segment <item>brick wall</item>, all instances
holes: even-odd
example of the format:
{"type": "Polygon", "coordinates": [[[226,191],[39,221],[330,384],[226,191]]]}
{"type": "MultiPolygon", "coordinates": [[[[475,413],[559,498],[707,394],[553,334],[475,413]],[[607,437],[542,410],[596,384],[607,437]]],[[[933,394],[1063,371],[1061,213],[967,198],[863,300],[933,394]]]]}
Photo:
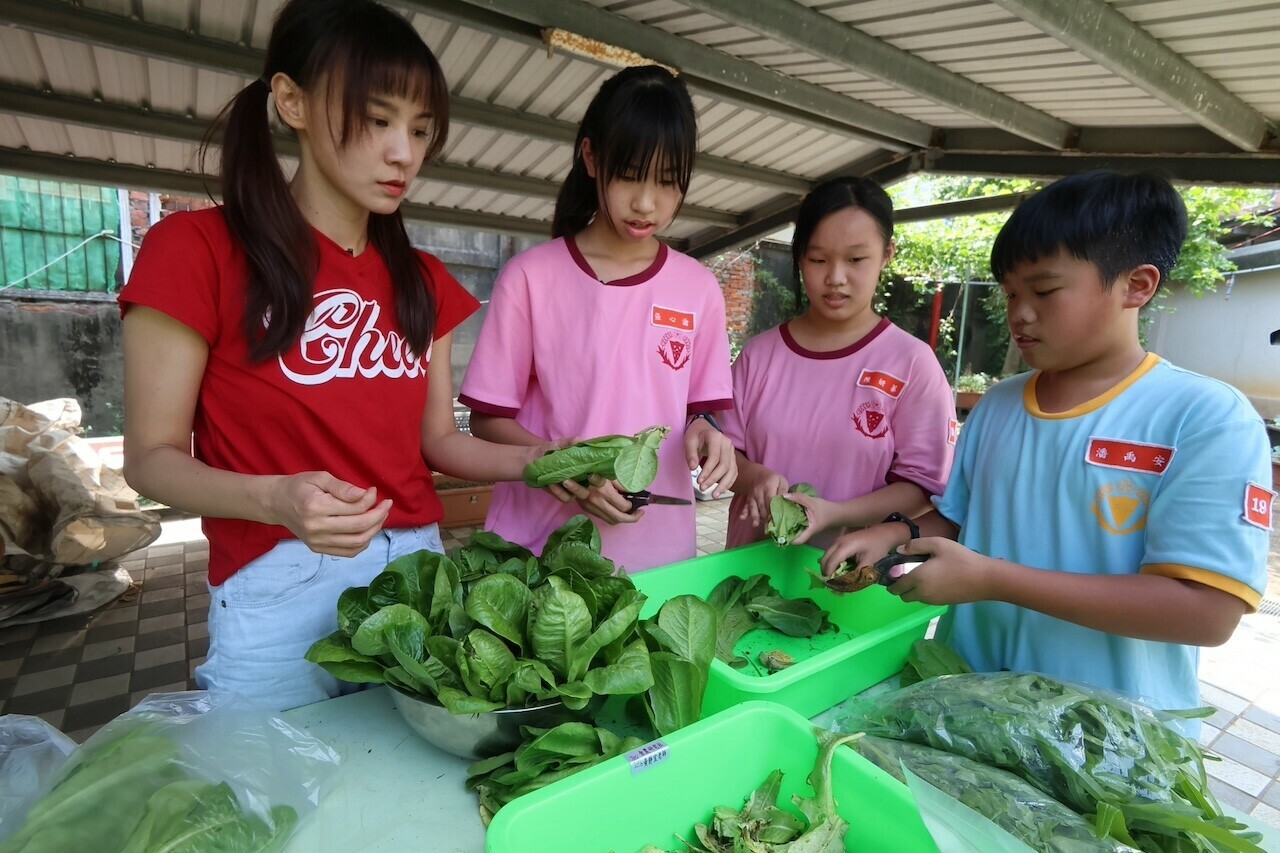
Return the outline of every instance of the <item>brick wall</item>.
{"type": "Polygon", "coordinates": [[[712,270],[721,286],[726,305],[726,320],[731,343],[735,353],[745,340],[751,324],[755,292],[755,260],[750,254],[741,253],[735,255],[721,256],[707,262],[707,266],[712,270]]]}
{"type": "MultiPolygon", "coordinates": [[[[150,193],[137,191],[129,191],[129,209],[132,238],[135,244],[140,245],[143,237],[150,226],[150,193]]],[[[199,210],[214,206],[214,202],[207,198],[193,198],[162,193],[157,195],[160,217],[176,211],[199,210]]]]}

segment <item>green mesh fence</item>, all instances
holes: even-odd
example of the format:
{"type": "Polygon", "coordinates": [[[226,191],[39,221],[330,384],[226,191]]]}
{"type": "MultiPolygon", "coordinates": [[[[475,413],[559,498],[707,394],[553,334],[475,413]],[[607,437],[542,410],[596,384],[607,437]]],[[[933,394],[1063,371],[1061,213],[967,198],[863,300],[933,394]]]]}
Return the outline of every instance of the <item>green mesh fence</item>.
{"type": "Polygon", "coordinates": [[[0,175],[0,291],[40,290],[95,293],[111,292],[118,289],[117,277],[121,258],[121,243],[108,237],[98,237],[77,248],[85,240],[106,231],[114,235],[119,231],[119,205],[116,191],[108,188],[0,175]]]}

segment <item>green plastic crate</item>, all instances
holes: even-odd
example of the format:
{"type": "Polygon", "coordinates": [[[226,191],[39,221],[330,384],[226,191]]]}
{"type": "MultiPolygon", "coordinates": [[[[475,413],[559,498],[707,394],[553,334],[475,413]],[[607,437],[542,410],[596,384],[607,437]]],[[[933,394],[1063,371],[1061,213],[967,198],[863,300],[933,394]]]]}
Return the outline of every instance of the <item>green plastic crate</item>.
{"type": "MultiPolygon", "coordinates": [[[[666,745],[665,761],[634,771],[628,756],[620,756],[517,799],[502,809],[487,829],[487,853],[524,853],[535,850],[554,850],[558,853],[636,853],[648,843],[669,850],[685,849],[675,835],[693,839],[693,825],[708,822],[716,805],[740,808],[746,798],[776,768],[784,771],[778,804],[799,815],[791,802],[792,794],[813,795],[806,780],[818,755],[817,741],[808,720],[774,703],[750,702],[712,716],[653,743],[666,745]]],[[[893,851],[897,853],[933,853],[937,850],[919,814],[909,790],[850,749],[839,748],[832,763],[832,784],[839,814],[851,824],[845,842],[846,851],[893,851]]]]}
{"type": "Polygon", "coordinates": [[[812,589],[806,569],[818,570],[821,551],[807,546],[780,547],[766,541],[633,575],[635,586],[649,598],[641,618],[652,616],[664,601],[684,593],[705,597],[726,577],[765,573],[782,595],[790,598],[809,597],[829,612],[838,633],[852,636],[844,639],[832,634],[820,635],[812,640],[786,637],[776,632],[752,631],[735,648],[753,661],[760,650],[780,649],[795,657],[797,664],[768,676],[737,670],[718,660],[713,661],[703,705],[703,717],[748,700],[759,699],[780,703],[809,718],[901,670],[914,641],[923,637],[931,620],[945,612],[945,607],[905,602],[878,585],[847,595],[837,595],[825,589],[812,589]]]}

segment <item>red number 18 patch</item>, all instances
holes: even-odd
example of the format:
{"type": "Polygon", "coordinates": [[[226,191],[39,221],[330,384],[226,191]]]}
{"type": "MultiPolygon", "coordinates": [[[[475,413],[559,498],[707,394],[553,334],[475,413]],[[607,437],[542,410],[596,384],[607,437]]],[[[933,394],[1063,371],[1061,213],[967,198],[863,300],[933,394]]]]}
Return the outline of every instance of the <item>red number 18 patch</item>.
{"type": "Polygon", "coordinates": [[[1276,493],[1254,483],[1248,483],[1245,493],[1244,512],[1243,517],[1246,522],[1265,530],[1270,530],[1272,526],[1272,508],[1276,493]]]}

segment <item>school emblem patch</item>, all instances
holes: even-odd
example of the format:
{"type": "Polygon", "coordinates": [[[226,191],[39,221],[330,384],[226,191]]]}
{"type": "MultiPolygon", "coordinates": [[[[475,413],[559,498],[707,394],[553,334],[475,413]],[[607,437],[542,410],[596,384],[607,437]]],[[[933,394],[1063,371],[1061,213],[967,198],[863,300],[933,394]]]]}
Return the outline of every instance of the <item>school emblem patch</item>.
{"type": "Polygon", "coordinates": [[[885,437],[888,433],[889,426],[886,415],[879,402],[872,401],[863,404],[857,408],[853,414],[852,419],[857,430],[864,435],[870,438],[877,439],[885,437]]]}
{"type": "Polygon", "coordinates": [[[668,332],[661,338],[657,351],[662,363],[674,370],[680,370],[688,364],[691,358],[692,342],[688,336],[677,332],[668,332]]]}
{"type": "Polygon", "coordinates": [[[1098,488],[1090,508],[1102,528],[1111,534],[1126,535],[1145,529],[1150,501],[1150,493],[1128,478],[1116,482],[1104,484],[1098,488]]]}

